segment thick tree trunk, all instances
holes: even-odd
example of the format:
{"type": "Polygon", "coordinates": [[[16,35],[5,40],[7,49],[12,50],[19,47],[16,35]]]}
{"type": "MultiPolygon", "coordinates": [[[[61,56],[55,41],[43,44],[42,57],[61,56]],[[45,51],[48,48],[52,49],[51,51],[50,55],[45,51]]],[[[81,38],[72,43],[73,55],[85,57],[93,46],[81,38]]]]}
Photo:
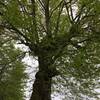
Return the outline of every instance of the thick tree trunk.
{"type": "Polygon", "coordinates": [[[31,96],[30,100],[51,100],[51,84],[52,78],[49,74],[48,71],[48,67],[46,63],[46,62],[43,61],[43,59],[42,57],[40,61],[39,59],[39,71],[36,73],[35,77],[35,81],[33,85],[32,95],[31,96]]]}
{"type": "Polygon", "coordinates": [[[32,91],[31,99],[29,100],[51,100],[51,78],[47,77],[44,72],[38,71],[40,72],[37,72],[35,81],[33,85],[33,93],[32,91]]]}

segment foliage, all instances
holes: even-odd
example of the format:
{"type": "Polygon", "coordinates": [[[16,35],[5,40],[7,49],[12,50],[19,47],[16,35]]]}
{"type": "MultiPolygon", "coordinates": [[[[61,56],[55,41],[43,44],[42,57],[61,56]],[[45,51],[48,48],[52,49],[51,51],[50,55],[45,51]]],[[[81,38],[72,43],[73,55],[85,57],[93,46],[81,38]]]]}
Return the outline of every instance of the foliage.
{"type": "MultiPolygon", "coordinates": [[[[93,42],[91,42],[84,48],[79,49],[81,50],[74,49],[76,48],[71,48],[67,50],[68,54],[64,54],[64,56],[58,59],[55,64],[57,67],[61,72],[61,76],[56,76],[58,77],[54,78],[54,83],[53,88],[55,89],[56,86],[56,90],[58,93],[62,93],[62,95],[67,95],[64,97],[71,100],[74,100],[75,97],[75,100],[79,99],[80,100],[84,100],[86,98],[91,100],[92,98],[96,98],[95,99],[99,97],[99,93],[95,90],[98,90],[99,92],[100,86],[99,87],[100,81],[100,58],[99,56],[100,50],[99,48],[100,44],[96,42],[95,43],[94,45],[93,42]],[[62,92],[59,90],[63,90],[62,92]]],[[[67,99],[63,99],[65,100],[67,99]]],[[[55,93],[55,90],[54,91],[55,93]]]]}
{"type": "Polygon", "coordinates": [[[59,70],[61,74],[57,77],[55,78],[56,86],[59,85],[59,91],[62,86],[65,88],[66,86],[65,92],[65,93],[69,94],[69,97],[71,97],[71,100],[76,96],[76,100],[84,98],[83,94],[84,95],[88,96],[87,98],[91,97],[98,98],[97,94],[94,89],[99,88],[100,75],[99,70],[100,72],[100,59],[99,55],[100,51],[100,10],[100,1],[98,0],[11,0],[5,1],[7,0],[1,0],[0,4],[2,7],[0,11],[1,13],[1,20],[0,26],[6,30],[11,32],[13,34],[10,34],[12,38],[29,47],[32,56],[42,57],[42,58],[44,62],[42,63],[50,63],[50,65],[48,69],[51,68],[51,69],[55,67],[59,70]],[[68,91],[66,91],[67,88],[68,91]]]}
{"type": "MultiPolygon", "coordinates": [[[[10,39],[6,37],[7,38],[3,38],[4,36],[4,35],[0,35],[0,42],[1,40],[0,45],[0,99],[3,100],[24,100],[24,96],[25,80],[26,78],[25,67],[21,61],[22,59],[21,54],[22,56],[22,52],[19,50],[15,49],[15,48],[12,42],[8,40],[10,39]],[[20,54],[20,58],[19,56],[20,54]]],[[[1,31],[0,33],[1,34],[1,31]]]]}

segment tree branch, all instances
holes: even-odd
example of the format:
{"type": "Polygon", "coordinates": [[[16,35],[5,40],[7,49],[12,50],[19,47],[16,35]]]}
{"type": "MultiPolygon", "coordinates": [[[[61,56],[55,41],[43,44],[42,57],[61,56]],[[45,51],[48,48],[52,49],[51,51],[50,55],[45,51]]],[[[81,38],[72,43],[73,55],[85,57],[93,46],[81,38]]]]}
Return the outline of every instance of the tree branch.
{"type": "Polygon", "coordinates": [[[52,15],[59,7],[60,7],[63,2],[63,0],[53,9],[52,10],[50,14],[50,19],[52,15]]]}
{"type": "Polygon", "coordinates": [[[8,25],[4,25],[0,24],[0,27],[7,28],[5,29],[12,30],[16,33],[18,34],[16,35],[19,35],[23,37],[26,41],[30,41],[31,40],[22,33],[22,32],[9,22],[8,21],[8,25]]]}
{"type": "Polygon", "coordinates": [[[42,7],[43,8],[45,9],[45,7],[42,1],[40,0],[38,0],[42,7]]]}
{"type": "Polygon", "coordinates": [[[33,23],[33,33],[35,34],[35,38],[37,43],[39,42],[39,39],[37,29],[36,17],[36,13],[35,0],[31,0],[32,6],[32,11],[33,23]]]}
{"type": "MultiPolygon", "coordinates": [[[[64,3],[62,6],[60,5],[58,6],[61,6],[61,9],[60,7],[59,10],[57,21],[55,28],[54,34],[55,33],[56,35],[59,29],[60,17],[61,14],[64,6],[64,3]]],[[[60,4],[62,4],[61,2],[60,4]]]]}
{"type": "Polygon", "coordinates": [[[68,5],[70,2],[67,3],[65,0],[64,1],[65,6],[68,16],[70,22],[73,23],[73,20],[71,18],[69,9],[68,5]]]}
{"type": "Polygon", "coordinates": [[[44,3],[45,11],[45,19],[46,31],[48,37],[51,37],[50,26],[50,21],[49,8],[49,0],[44,0],[43,3],[44,3]]]}

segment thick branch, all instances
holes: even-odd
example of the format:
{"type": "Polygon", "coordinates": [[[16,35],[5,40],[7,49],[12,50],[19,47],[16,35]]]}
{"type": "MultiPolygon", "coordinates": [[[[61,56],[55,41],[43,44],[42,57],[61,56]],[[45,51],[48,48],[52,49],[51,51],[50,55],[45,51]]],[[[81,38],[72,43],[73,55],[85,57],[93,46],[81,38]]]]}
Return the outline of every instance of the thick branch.
{"type": "Polygon", "coordinates": [[[39,39],[37,29],[36,16],[36,7],[35,0],[31,0],[32,6],[32,11],[33,23],[33,28],[32,26],[33,30],[34,35],[35,33],[35,37],[37,44],[39,41],[39,39]]]}
{"type": "Polygon", "coordinates": [[[50,27],[50,21],[49,8],[49,0],[44,0],[45,13],[45,18],[46,30],[48,32],[46,32],[48,36],[52,37],[51,36],[50,27]]]}

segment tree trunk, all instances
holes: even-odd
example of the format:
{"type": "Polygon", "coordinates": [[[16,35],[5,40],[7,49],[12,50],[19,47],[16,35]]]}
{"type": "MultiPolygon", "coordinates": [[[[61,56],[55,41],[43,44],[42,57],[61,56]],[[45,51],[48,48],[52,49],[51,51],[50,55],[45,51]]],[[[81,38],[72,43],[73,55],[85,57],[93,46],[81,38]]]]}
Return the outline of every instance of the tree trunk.
{"type": "Polygon", "coordinates": [[[35,81],[33,85],[33,91],[31,97],[31,99],[29,100],[51,100],[51,78],[45,77],[44,73],[39,71],[40,72],[37,72],[35,81]]]}
{"type": "Polygon", "coordinates": [[[51,85],[52,77],[49,76],[47,69],[47,63],[46,65],[44,61],[43,63],[42,59],[40,62],[39,60],[39,71],[36,73],[35,77],[35,81],[33,85],[32,95],[31,96],[30,100],[51,100],[51,85]]]}

